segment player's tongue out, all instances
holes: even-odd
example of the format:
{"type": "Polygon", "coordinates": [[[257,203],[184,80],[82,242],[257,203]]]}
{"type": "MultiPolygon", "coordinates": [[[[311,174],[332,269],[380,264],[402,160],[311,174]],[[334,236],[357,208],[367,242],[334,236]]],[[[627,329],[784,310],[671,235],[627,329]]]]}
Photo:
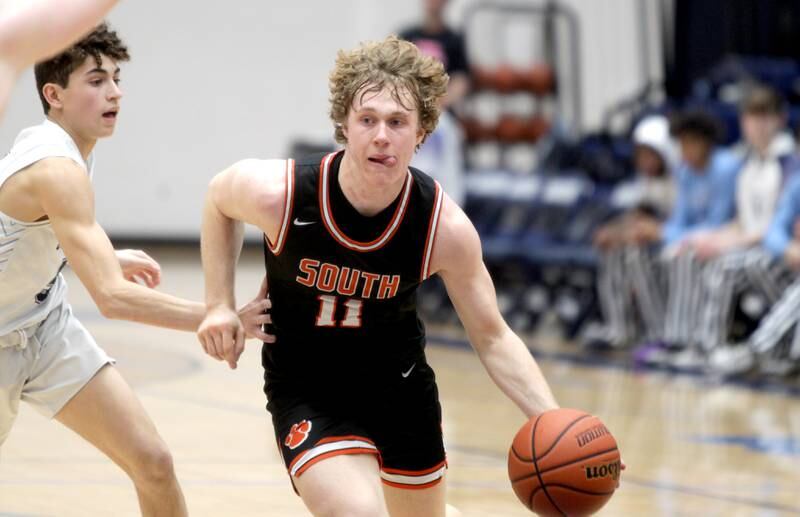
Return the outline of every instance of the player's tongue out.
{"type": "Polygon", "coordinates": [[[369,160],[374,163],[378,163],[384,166],[388,167],[392,167],[397,164],[397,160],[395,157],[386,155],[374,155],[370,157],[369,156],[369,160]]]}

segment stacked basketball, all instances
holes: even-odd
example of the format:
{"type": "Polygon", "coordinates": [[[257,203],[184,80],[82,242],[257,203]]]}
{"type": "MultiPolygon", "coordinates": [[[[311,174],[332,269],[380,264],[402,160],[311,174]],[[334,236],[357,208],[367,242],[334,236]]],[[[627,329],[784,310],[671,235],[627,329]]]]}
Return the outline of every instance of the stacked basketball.
{"type": "MultiPolygon", "coordinates": [[[[525,69],[515,68],[506,64],[491,68],[477,66],[472,69],[472,76],[476,89],[480,92],[488,92],[502,96],[523,94],[535,98],[545,97],[555,93],[556,85],[554,69],[549,64],[539,63],[525,69]]],[[[468,139],[472,141],[495,140],[504,143],[535,143],[550,130],[550,122],[544,114],[538,111],[534,113],[512,112],[497,113],[494,117],[486,117],[479,113],[472,113],[465,116],[464,123],[468,139]]]]}

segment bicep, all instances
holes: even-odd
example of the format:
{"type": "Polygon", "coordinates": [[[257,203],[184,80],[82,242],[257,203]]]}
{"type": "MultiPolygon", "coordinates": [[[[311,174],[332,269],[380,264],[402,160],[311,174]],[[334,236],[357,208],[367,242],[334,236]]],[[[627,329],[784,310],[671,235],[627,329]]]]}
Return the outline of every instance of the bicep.
{"type": "Polygon", "coordinates": [[[445,284],[448,295],[473,345],[477,348],[483,343],[500,334],[505,329],[505,324],[498,307],[493,283],[485,266],[482,262],[471,271],[461,273],[443,270],[439,273],[445,284]]]}
{"type": "Polygon", "coordinates": [[[506,326],[498,308],[494,286],[483,260],[479,237],[473,225],[449,198],[443,216],[432,261],[435,271],[440,275],[445,284],[448,294],[473,345],[477,347],[503,332],[506,326]]]}
{"type": "Polygon", "coordinates": [[[270,235],[277,232],[283,213],[290,171],[287,171],[288,162],[284,160],[243,160],[214,177],[210,185],[209,198],[219,212],[226,217],[254,225],[270,235]]]}
{"type": "Polygon", "coordinates": [[[50,222],[57,239],[70,265],[92,296],[96,299],[114,286],[114,281],[123,279],[121,270],[112,245],[104,231],[95,220],[93,192],[89,181],[84,171],[76,168],[60,172],[57,177],[47,174],[37,180],[37,196],[50,222]]]}

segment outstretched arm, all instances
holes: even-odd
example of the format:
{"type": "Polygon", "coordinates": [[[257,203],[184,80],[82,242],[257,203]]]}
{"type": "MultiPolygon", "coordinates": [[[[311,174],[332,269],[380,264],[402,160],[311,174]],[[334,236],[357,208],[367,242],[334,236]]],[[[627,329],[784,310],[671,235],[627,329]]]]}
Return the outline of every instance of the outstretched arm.
{"type": "Polygon", "coordinates": [[[483,262],[479,238],[473,225],[455,203],[445,196],[432,259],[432,270],[441,276],[470,341],[495,384],[529,417],[559,406],[534,358],[521,340],[507,325],[498,309],[493,283],[483,262]]]}
{"type": "Polygon", "coordinates": [[[117,0],[38,0],[18,4],[0,14],[0,117],[3,112],[8,96],[18,76],[24,68],[34,63],[58,52],[85,34],[103,18],[117,2],[117,0]]]}
{"type": "Polygon", "coordinates": [[[0,53],[3,59],[13,64],[18,71],[34,63],[57,53],[84,35],[101,22],[102,18],[112,9],[118,0],[32,0],[10,8],[0,16],[0,53]]]}
{"type": "Polygon", "coordinates": [[[283,210],[283,199],[285,191],[285,162],[277,160],[263,161],[247,160],[238,163],[216,176],[209,186],[204,209],[201,239],[202,256],[206,290],[206,315],[198,331],[198,337],[205,351],[214,358],[226,360],[231,368],[235,368],[239,357],[243,351],[245,331],[235,311],[235,268],[241,250],[243,238],[243,222],[253,223],[273,239],[277,234],[283,210]]]}
{"type": "Polygon", "coordinates": [[[87,173],[72,161],[64,158],[50,158],[37,163],[32,171],[33,187],[36,197],[50,221],[61,246],[72,268],[85,286],[103,315],[110,318],[130,320],[180,330],[195,330],[201,321],[203,313],[203,305],[159,292],[125,279],[119,260],[106,234],[95,220],[94,195],[87,173]]]}

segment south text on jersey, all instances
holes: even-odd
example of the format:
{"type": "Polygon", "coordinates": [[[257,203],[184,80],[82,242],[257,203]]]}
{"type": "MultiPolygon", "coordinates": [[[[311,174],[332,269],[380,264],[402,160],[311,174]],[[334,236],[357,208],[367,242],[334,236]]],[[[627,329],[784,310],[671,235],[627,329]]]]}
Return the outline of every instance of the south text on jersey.
{"type": "Polygon", "coordinates": [[[314,287],[323,292],[335,292],[343,296],[351,297],[355,295],[365,299],[375,298],[380,299],[393,298],[398,292],[401,281],[400,275],[389,275],[372,273],[308,258],[303,258],[298,265],[299,273],[295,281],[307,287],[314,287]]]}

